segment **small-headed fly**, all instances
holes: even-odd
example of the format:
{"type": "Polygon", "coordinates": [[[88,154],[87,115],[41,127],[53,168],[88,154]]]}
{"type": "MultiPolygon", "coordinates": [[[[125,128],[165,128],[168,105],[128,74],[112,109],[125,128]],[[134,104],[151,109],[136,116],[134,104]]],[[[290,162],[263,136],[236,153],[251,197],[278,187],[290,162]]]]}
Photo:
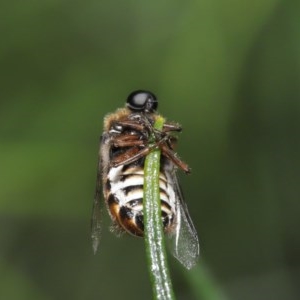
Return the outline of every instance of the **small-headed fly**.
{"type": "Polygon", "coordinates": [[[190,168],[175,154],[174,149],[177,139],[174,133],[181,131],[181,127],[178,123],[165,122],[161,131],[154,129],[153,125],[158,116],[156,112],[158,104],[156,96],[149,91],[140,90],[132,92],[128,97],[126,107],[119,109],[115,112],[107,115],[104,120],[104,131],[101,137],[97,177],[96,190],[94,201],[92,219],[92,238],[94,251],[96,253],[99,243],[101,228],[101,196],[102,192],[110,216],[116,229],[120,232],[124,231],[134,236],[142,237],[144,232],[143,209],[144,163],[148,153],[155,148],[159,148],[161,152],[159,183],[161,204],[161,215],[164,231],[171,238],[173,255],[188,269],[195,265],[199,254],[199,246],[197,233],[189,215],[176,174],[178,168],[186,173],[190,173],[190,168]],[[155,141],[150,143],[149,138],[155,136],[155,141]]]}

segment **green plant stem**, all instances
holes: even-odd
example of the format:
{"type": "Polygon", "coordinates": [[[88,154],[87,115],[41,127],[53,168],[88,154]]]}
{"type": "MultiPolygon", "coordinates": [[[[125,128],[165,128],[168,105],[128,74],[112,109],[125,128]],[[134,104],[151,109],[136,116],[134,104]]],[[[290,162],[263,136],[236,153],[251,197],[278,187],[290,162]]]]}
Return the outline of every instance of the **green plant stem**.
{"type": "MultiPolygon", "coordinates": [[[[175,296],[173,291],[167,262],[163,229],[161,217],[161,206],[159,186],[160,162],[160,156],[161,154],[159,149],[155,149],[148,154],[145,160],[144,173],[145,173],[144,182],[143,213],[144,211],[144,229],[146,253],[151,282],[154,296],[154,299],[165,300],[174,300],[175,296]]],[[[154,128],[160,130],[162,129],[165,120],[159,116],[154,124],[154,128]]],[[[155,140],[153,136],[151,140],[155,140]]]]}
{"type": "Polygon", "coordinates": [[[185,273],[186,280],[194,294],[195,299],[210,300],[228,300],[227,296],[222,289],[214,279],[208,268],[206,267],[204,262],[202,260],[201,265],[197,266],[188,272],[185,273]]]}

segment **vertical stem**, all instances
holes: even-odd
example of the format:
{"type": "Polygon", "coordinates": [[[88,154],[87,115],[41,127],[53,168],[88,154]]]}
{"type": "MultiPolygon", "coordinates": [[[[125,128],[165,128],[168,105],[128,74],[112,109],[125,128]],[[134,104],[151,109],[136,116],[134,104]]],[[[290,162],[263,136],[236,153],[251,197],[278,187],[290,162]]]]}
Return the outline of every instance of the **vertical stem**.
{"type": "MultiPolygon", "coordinates": [[[[160,163],[160,156],[161,154],[159,149],[156,149],[147,155],[145,161],[144,172],[145,176],[144,181],[144,194],[143,201],[144,223],[144,229],[146,252],[149,272],[153,290],[154,299],[165,300],[174,300],[175,296],[172,287],[166,256],[164,234],[161,216],[161,206],[159,185],[160,163]]],[[[154,128],[160,130],[162,129],[165,120],[159,116],[154,124],[154,128]]]]}

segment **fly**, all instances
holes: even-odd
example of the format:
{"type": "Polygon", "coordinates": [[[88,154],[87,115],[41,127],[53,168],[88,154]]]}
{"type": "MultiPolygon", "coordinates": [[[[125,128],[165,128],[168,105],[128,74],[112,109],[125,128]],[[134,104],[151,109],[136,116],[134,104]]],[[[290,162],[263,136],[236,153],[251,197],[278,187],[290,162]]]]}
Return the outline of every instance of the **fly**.
{"type": "Polygon", "coordinates": [[[101,225],[101,203],[102,193],[109,214],[113,222],[114,229],[118,232],[126,232],[134,236],[143,237],[144,232],[143,207],[144,165],[146,155],[154,148],[159,148],[161,152],[160,170],[159,181],[163,230],[171,238],[173,255],[188,269],[195,265],[199,254],[199,245],[197,233],[188,212],[176,174],[178,168],[189,174],[191,169],[176,154],[174,150],[177,138],[174,134],[181,131],[181,127],[178,123],[166,122],[161,131],[152,128],[158,115],[156,112],[158,104],[156,96],[148,91],[139,90],[133,92],[128,96],[126,106],[106,116],[104,120],[104,129],[100,143],[96,189],[92,217],[92,239],[94,252],[96,252],[100,241],[101,225]],[[155,137],[155,143],[148,143],[151,136],[155,137]]]}

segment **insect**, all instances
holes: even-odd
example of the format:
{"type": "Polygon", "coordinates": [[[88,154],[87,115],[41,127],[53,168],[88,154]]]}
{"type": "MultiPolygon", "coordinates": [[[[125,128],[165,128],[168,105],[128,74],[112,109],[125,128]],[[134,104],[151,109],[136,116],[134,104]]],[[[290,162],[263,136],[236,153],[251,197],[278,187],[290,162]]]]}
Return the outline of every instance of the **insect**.
{"type": "Polygon", "coordinates": [[[126,232],[134,236],[142,237],[144,232],[143,213],[143,199],[144,167],[145,157],[152,149],[157,148],[161,150],[160,173],[159,180],[162,218],[162,222],[165,233],[170,237],[173,255],[188,269],[195,265],[199,254],[199,246],[197,233],[188,212],[176,174],[178,168],[189,174],[191,169],[173,152],[177,140],[176,133],[181,131],[182,127],[178,123],[165,122],[161,131],[152,128],[158,116],[157,112],[158,102],[156,96],[148,91],[138,90],[133,92],[128,96],[125,108],[118,109],[113,113],[107,115],[104,120],[104,131],[101,137],[97,175],[96,191],[93,205],[92,222],[92,239],[94,252],[96,252],[100,241],[101,225],[101,193],[116,231],[121,232],[126,232]],[[155,137],[155,141],[149,142],[150,136],[155,137]]]}

